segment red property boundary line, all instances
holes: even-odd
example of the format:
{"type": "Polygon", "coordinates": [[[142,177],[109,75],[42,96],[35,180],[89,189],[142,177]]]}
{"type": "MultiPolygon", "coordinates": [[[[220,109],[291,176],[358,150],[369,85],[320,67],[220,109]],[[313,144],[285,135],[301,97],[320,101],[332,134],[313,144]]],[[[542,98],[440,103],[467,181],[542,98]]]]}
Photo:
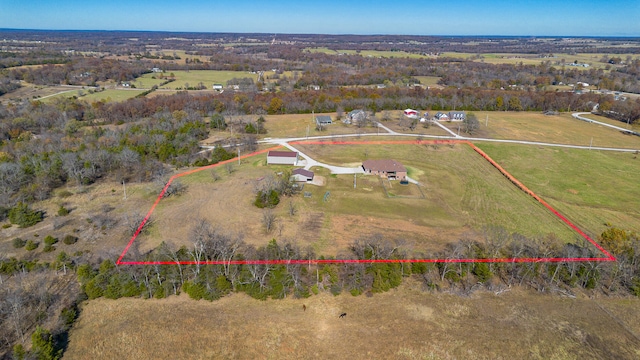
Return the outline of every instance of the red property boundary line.
{"type": "Polygon", "coordinates": [[[117,265],[248,265],[308,264],[337,264],[360,263],[524,263],[539,262],[556,263],[561,262],[616,261],[615,257],[550,205],[514,177],[484,152],[469,141],[463,140],[383,140],[381,141],[295,141],[290,144],[311,145],[366,145],[409,144],[417,145],[428,144],[465,144],[469,146],[499,171],[515,185],[527,194],[531,196],[604,254],[607,257],[571,257],[549,258],[507,258],[473,259],[469,258],[457,259],[301,259],[279,260],[241,260],[219,261],[123,261],[123,259],[149,219],[170,185],[175,179],[215,167],[268,152],[283,147],[278,146],[258,151],[228,160],[188,171],[172,176],[162,190],[147,214],[140,224],[116,262],[117,265]]]}

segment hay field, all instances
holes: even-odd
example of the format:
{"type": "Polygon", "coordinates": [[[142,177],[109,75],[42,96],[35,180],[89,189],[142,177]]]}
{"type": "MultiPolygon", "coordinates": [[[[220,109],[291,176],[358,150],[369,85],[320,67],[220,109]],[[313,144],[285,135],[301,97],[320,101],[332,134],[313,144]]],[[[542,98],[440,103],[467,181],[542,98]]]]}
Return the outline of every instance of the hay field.
{"type": "MultiPolygon", "coordinates": [[[[480,128],[472,137],[534,141],[551,143],[587,146],[592,145],[598,147],[610,147],[634,149],[640,149],[640,137],[626,135],[614,129],[574,119],[568,112],[550,116],[535,112],[501,112],[497,111],[489,112],[478,111],[474,112],[480,123],[480,128]]],[[[454,131],[462,124],[457,122],[440,122],[454,131]]],[[[625,127],[624,123],[618,123],[619,127],[625,127]]]]}
{"type": "MultiPolygon", "coordinates": [[[[233,78],[250,78],[257,82],[258,75],[247,71],[229,71],[207,70],[203,70],[177,71],[169,71],[162,74],[166,77],[173,73],[177,81],[175,81],[163,86],[164,89],[171,89],[186,88],[187,84],[191,87],[195,87],[201,82],[205,85],[207,89],[211,89],[213,84],[216,83],[222,84],[226,86],[226,83],[233,78]]],[[[152,76],[158,78],[159,74],[155,73],[149,73],[137,78],[136,82],[140,80],[146,83],[147,81],[152,80],[152,76]]]]}
{"type": "Polygon", "coordinates": [[[534,200],[519,190],[469,147],[462,145],[434,148],[415,145],[360,145],[340,146],[318,145],[294,145],[300,150],[321,161],[336,165],[355,166],[367,158],[394,158],[410,167],[412,177],[421,182],[425,198],[388,198],[378,177],[361,174],[356,177],[357,187],[353,189],[354,175],[332,175],[326,169],[312,168],[316,175],[326,179],[323,186],[306,185],[303,191],[312,194],[308,199],[299,194],[291,198],[282,197],[280,204],[273,210],[278,219],[275,229],[267,234],[261,222],[263,210],[254,207],[255,189],[266,178],[287,169],[287,166],[265,166],[265,154],[246,159],[229,175],[222,166],[214,170],[221,178],[215,182],[208,169],[179,179],[189,187],[183,196],[163,200],[154,213],[154,226],[149,235],[142,236],[135,242],[142,252],[156,247],[163,241],[176,246],[190,246],[189,233],[198,219],[206,219],[222,230],[243,237],[246,242],[256,245],[263,245],[273,238],[292,241],[304,247],[312,246],[319,255],[336,255],[345,251],[352,241],[362,236],[370,236],[377,233],[392,239],[400,240],[413,249],[432,254],[464,236],[481,240],[480,234],[484,226],[496,225],[535,239],[552,235],[564,242],[574,242],[577,236],[573,231],[534,200]],[[288,212],[289,201],[298,209],[293,217],[288,212]],[[329,201],[324,201],[325,192],[330,192],[329,201]]]}
{"type": "Polygon", "coordinates": [[[640,187],[638,187],[637,176],[640,172],[640,159],[636,154],[588,150],[563,149],[509,144],[496,144],[482,143],[477,145],[517,178],[583,229],[596,236],[606,229],[606,222],[625,229],[640,231],[640,187]]]}
{"type": "Polygon", "coordinates": [[[292,299],[257,301],[243,294],[233,294],[215,302],[194,301],[183,295],[160,300],[124,299],[115,300],[102,299],[92,300],[84,305],[79,319],[71,332],[65,359],[221,359],[225,358],[258,359],[510,359],[574,359],[597,358],[637,359],[640,354],[640,343],[630,331],[639,332],[638,299],[604,299],[592,300],[583,295],[573,299],[515,289],[497,296],[490,292],[476,293],[470,297],[423,292],[415,281],[406,281],[400,288],[373,297],[344,295],[336,296],[324,293],[305,299],[292,299]],[[348,313],[344,319],[337,316],[343,312],[348,313]]]}

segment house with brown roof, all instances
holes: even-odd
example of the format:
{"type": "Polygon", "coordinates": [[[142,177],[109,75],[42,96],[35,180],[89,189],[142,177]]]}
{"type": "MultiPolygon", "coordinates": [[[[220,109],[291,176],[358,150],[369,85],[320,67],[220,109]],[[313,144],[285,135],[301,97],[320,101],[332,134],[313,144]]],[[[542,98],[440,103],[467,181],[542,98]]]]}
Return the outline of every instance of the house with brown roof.
{"type": "Polygon", "coordinates": [[[306,170],[303,168],[299,168],[294,170],[293,170],[291,174],[294,181],[299,182],[308,182],[313,181],[314,175],[313,171],[306,170]]]}
{"type": "Polygon", "coordinates": [[[296,165],[298,161],[298,153],[290,151],[269,151],[267,155],[267,164],[277,164],[292,165],[296,165]]]}
{"type": "Polygon", "coordinates": [[[406,180],[407,174],[407,169],[400,163],[394,160],[390,159],[385,159],[381,160],[364,160],[362,167],[366,174],[372,174],[380,176],[386,178],[390,180],[406,180]]]}

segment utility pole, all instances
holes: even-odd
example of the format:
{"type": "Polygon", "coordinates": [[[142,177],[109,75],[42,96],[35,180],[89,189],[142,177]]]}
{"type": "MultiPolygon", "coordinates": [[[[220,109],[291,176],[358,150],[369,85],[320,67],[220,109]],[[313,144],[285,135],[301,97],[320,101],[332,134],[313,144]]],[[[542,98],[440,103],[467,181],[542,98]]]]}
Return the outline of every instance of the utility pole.
{"type": "Polygon", "coordinates": [[[488,115],[486,115],[486,121],[485,126],[488,127],[488,115]]]}
{"type": "Polygon", "coordinates": [[[306,137],[308,140],[309,132],[309,124],[307,126],[306,137]]]}
{"type": "Polygon", "coordinates": [[[356,173],[354,173],[354,189],[356,189],[356,173]]]}
{"type": "Polygon", "coordinates": [[[237,149],[238,157],[238,165],[240,165],[240,148],[238,145],[237,149]]]}
{"type": "Polygon", "coordinates": [[[124,178],[122,181],[124,194],[124,200],[127,200],[126,189],[125,182],[124,178]]]}
{"type": "Polygon", "coordinates": [[[593,137],[592,136],[590,143],[589,149],[591,150],[593,141],[593,137]]]}

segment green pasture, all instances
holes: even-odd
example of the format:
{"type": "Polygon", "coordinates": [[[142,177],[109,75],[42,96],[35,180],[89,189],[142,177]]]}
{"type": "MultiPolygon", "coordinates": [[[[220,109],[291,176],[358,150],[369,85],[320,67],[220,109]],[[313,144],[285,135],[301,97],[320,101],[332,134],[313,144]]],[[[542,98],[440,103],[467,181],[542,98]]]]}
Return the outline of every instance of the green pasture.
{"type": "Polygon", "coordinates": [[[85,95],[79,98],[88,102],[94,102],[104,100],[107,102],[117,102],[124,101],[128,99],[132,98],[141,93],[145,90],[128,90],[112,89],[108,89],[103,91],[90,94],[86,91],[84,91],[85,95]]]}
{"type": "Polygon", "coordinates": [[[333,50],[323,47],[319,47],[317,48],[306,48],[307,51],[315,53],[322,53],[334,55],[342,54],[355,55],[360,55],[364,57],[375,57],[398,58],[428,58],[429,56],[401,51],[389,51],[367,50],[333,50]]]}
{"type": "MultiPolygon", "coordinates": [[[[534,141],[552,143],[602,147],[611,147],[635,149],[640,149],[640,137],[627,135],[616,130],[599,125],[578,120],[572,117],[570,113],[562,113],[558,115],[546,115],[536,112],[502,112],[498,111],[490,112],[479,111],[474,113],[480,122],[480,127],[473,137],[534,141]]],[[[453,122],[443,122],[442,124],[457,132],[459,123],[453,122]]],[[[618,125],[625,126],[627,124],[619,123],[618,125]]]]}
{"type": "MultiPolygon", "coordinates": [[[[193,70],[189,71],[168,71],[163,74],[164,77],[169,77],[172,73],[177,80],[161,87],[161,88],[172,89],[191,87],[195,87],[201,82],[210,90],[213,84],[221,84],[225,86],[228,81],[234,78],[251,78],[255,81],[257,81],[258,75],[250,72],[242,71],[200,70],[193,70]]],[[[148,73],[135,80],[144,79],[148,79],[153,80],[152,77],[158,78],[160,74],[154,73],[148,73]]]]}
{"type": "Polygon", "coordinates": [[[583,150],[504,144],[478,143],[478,146],[508,171],[567,217],[582,229],[593,235],[601,234],[608,223],[621,228],[640,231],[640,186],[638,186],[638,174],[640,174],[640,159],[636,154],[605,151],[583,150]]]}
{"type": "Polygon", "coordinates": [[[424,85],[429,86],[438,85],[439,80],[441,79],[440,77],[432,76],[412,76],[415,78],[420,81],[421,84],[424,85]]]}
{"type": "MultiPolygon", "coordinates": [[[[456,228],[469,227],[478,231],[487,226],[497,226],[534,238],[544,237],[553,235],[565,242],[576,240],[576,234],[549,211],[511,183],[498,171],[466,145],[445,146],[441,145],[436,148],[426,145],[295,145],[298,149],[318,160],[337,165],[352,165],[367,159],[377,159],[392,158],[412,168],[412,178],[421,182],[426,199],[387,198],[377,176],[357,175],[358,188],[353,189],[353,175],[328,176],[326,188],[307,187],[313,194],[312,199],[306,199],[310,206],[334,215],[358,215],[390,219],[403,219],[422,226],[452,229],[456,228]],[[321,201],[326,190],[332,194],[329,202],[321,201]]],[[[401,186],[396,182],[392,182],[394,187],[401,186]]]]}

